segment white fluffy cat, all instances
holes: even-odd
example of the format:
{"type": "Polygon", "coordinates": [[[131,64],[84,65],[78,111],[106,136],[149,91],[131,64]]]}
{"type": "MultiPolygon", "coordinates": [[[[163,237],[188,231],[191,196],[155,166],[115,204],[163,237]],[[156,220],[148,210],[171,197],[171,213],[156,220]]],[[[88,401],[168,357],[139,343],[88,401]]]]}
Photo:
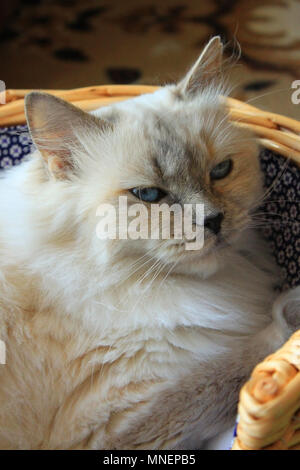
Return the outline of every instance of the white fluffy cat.
{"type": "Polygon", "coordinates": [[[248,228],[251,212],[262,196],[257,147],[251,135],[230,123],[220,97],[222,47],[219,38],[213,38],[193,67],[178,85],[167,86],[154,93],[116,104],[89,114],[47,94],[31,93],[26,100],[27,120],[37,148],[29,160],[3,174],[0,184],[0,338],[7,346],[7,364],[0,366],[0,449],[171,449],[200,447],[202,442],[228,427],[234,421],[239,390],[258,361],[282,344],[292,331],[288,324],[289,302],[299,302],[299,289],[280,298],[272,318],[273,283],[277,275],[263,244],[248,228]],[[205,203],[205,245],[200,251],[187,251],[178,240],[101,240],[96,236],[97,208],[102,202],[117,205],[119,195],[128,195],[129,205],[141,201],[148,210],[155,203],[205,203]]]}

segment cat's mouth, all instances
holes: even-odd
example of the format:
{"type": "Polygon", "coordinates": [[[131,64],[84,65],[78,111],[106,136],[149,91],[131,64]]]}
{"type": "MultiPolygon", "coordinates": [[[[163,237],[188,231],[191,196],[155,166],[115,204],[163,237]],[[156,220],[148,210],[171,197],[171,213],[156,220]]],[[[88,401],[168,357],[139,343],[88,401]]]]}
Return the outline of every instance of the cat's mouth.
{"type": "Polygon", "coordinates": [[[206,259],[213,257],[222,255],[222,252],[227,250],[233,246],[235,242],[239,237],[242,231],[248,226],[249,220],[248,218],[243,217],[243,220],[236,221],[234,225],[222,227],[219,233],[216,234],[205,228],[203,242],[197,246],[197,235],[189,239],[173,240],[166,244],[160,254],[163,259],[171,263],[176,262],[180,264],[192,263],[193,264],[204,263],[206,259]]]}
{"type": "MultiPolygon", "coordinates": [[[[210,234],[209,236],[204,236],[204,243],[203,248],[205,249],[207,244],[209,244],[210,249],[220,249],[228,247],[230,245],[229,242],[222,233],[218,233],[220,234],[214,235],[210,234]]],[[[194,244],[196,240],[195,236],[194,238],[190,240],[186,240],[184,243],[188,246],[190,244],[194,244]]]]}
{"type": "Polygon", "coordinates": [[[209,235],[208,237],[204,237],[204,244],[197,248],[197,240],[195,236],[193,239],[187,240],[182,240],[179,242],[173,243],[167,246],[168,255],[172,258],[176,258],[178,255],[183,261],[186,257],[190,260],[192,257],[200,259],[213,254],[214,252],[218,252],[231,246],[229,242],[221,233],[217,235],[209,235]]]}

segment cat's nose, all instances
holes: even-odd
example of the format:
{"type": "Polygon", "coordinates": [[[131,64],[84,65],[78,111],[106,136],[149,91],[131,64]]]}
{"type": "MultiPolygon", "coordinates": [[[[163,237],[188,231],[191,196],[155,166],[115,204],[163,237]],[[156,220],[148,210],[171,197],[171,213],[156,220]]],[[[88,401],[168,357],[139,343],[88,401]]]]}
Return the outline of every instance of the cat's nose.
{"type": "Polygon", "coordinates": [[[208,228],[208,229],[216,235],[220,232],[221,228],[222,221],[223,221],[224,216],[221,212],[219,213],[211,216],[205,217],[204,223],[204,227],[208,228]]]}

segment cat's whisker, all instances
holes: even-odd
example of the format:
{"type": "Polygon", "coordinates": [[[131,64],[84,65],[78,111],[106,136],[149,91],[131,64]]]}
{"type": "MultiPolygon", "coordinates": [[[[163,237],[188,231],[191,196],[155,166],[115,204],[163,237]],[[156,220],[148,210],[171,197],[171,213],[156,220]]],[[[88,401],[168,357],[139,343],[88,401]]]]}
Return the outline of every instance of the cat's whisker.
{"type": "Polygon", "coordinates": [[[293,224],[299,224],[300,222],[290,217],[276,212],[272,212],[268,211],[269,212],[262,212],[253,216],[252,219],[256,219],[256,220],[262,217],[271,216],[268,220],[271,222],[289,222],[293,224]],[[279,219],[284,219],[283,221],[279,219]]]}
{"type": "Polygon", "coordinates": [[[127,279],[124,280],[126,280],[140,269],[146,264],[150,262],[153,258],[148,256],[154,251],[157,251],[164,243],[164,241],[160,242],[156,247],[156,245],[151,248],[142,256],[136,260],[130,265],[123,268],[123,272],[125,272],[129,271],[129,275],[127,279]],[[150,257],[146,260],[141,264],[139,264],[142,259],[147,258],[145,257],[150,257]],[[136,268],[133,271],[132,268],[136,268]]]}
{"type": "Polygon", "coordinates": [[[135,285],[136,285],[140,286],[143,282],[155,269],[161,263],[160,259],[154,258],[153,259],[155,260],[153,264],[148,268],[136,282],[135,285]]]}
{"type": "MultiPolygon", "coordinates": [[[[141,295],[139,299],[137,299],[137,301],[133,306],[131,310],[131,313],[136,309],[138,305],[142,300],[142,299],[150,289],[153,283],[157,277],[162,271],[165,267],[167,265],[160,260],[157,260],[153,265],[151,271],[148,272],[146,277],[150,276],[154,271],[154,275],[153,277],[147,286],[145,290],[141,290],[141,295]]],[[[146,278],[143,275],[143,279],[138,281],[136,284],[141,284],[141,282],[146,278]]]]}
{"type": "MultiPolygon", "coordinates": [[[[154,267],[159,260],[154,256],[153,256],[146,262],[150,262],[154,260],[156,261],[148,268],[147,268],[146,272],[143,273],[142,278],[144,278],[148,276],[152,271],[154,267]]],[[[125,296],[121,299],[119,300],[119,304],[123,304],[125,301],[125,300],[129,298],[131,294],[132,293],[128,291],[125,296]]],[[[143,268],[141,267],[147,263],[143,263],[143,265],[138,267],[134,272],[130,272],[129,276],[127,277],[126,281],[132,277],[132,275],[140,269],[143,268]]],[[[135,285],[139,283],[139,281],[138,280],[135,284],[135,285]]]]}
{"type": "Polygon", "coordinates": [[[157,296],[159,293],[159,291],[162,286],[166,280],[167,278],[175,268],[181,260],[182,259],[184,255],[182,254],[181,254],[176,261],[172,263],[169,269],[164,277],[157,288],[157,296]]]}
{"type": "Polygon", "coordinates": [[[300,202],[300,200],[298,199],[293,199],[295,198],[288,199],[281,198],[277,199],[268,199],[267,203],[281,203],[285,202],[290,203],[295,203],[299,204],[300,202]]]}
{"type": "Polygon", "coordinates": [[[266,96],[269,96],[274,94],[283,92],[288,91],[290,92],[290,87],[284,87],[286,88],[282,88],[274,90],[267,92],[264,93],[260,95],[256,95],[255,97],[249,98],[249,99],[244,102],[249,104],[266,96]]]}
{"type": "Polygon", "coordinates": [[[273,182],[271,186],[266,189],[266,190],[262,195],[262,196],[255,201],[255,205],[253,208],[260,206],[268,197],[271,194],[278,183],[280,179],[284,174],[287,169],[289,162],[289,161],[287,158],[281,170],[273,182]]]}
{"type": "MultiPolygon", "coordinates": [[[[134,263],[128,267],[125,268],[124,271],[129,271],[127,278],[122,279],[123,283],[128,281],[132,276],[146,265],[152,261],[157,259],[157,254],[156,254],[145,261],[141,264],[137,263],[145,257],[145,256],[149,256],[150,253],[158,251],[164,245],[165,241],[166,240],[161,240],[160,243],[159,243],[150,249],[149,249],[145,255],[141,257],[134,263]],[[134,270],[128,269],[135,264],[135,268],[134,270]]],[[[154,263],[145,271],[141,277],[138,282],[142,282],[144,278],[146,278],[151,272],[155,263],[154,263]]],[[[119,300],[119,305],[124,303],[128,298],[130,294],[128,291],[125,296],[119,300]]]]}
{"type": "Polygon", "coordinates": [[[248,225],[248,228],[268,227],[272,227],[274,226],[282,228],[295,227],[295,225],[291,223],[279,222],[275,222],[273,223],[268,220],[266,222],[265,220],[259,221],[255,221],[254,219],[253,223],[248,225]]]}

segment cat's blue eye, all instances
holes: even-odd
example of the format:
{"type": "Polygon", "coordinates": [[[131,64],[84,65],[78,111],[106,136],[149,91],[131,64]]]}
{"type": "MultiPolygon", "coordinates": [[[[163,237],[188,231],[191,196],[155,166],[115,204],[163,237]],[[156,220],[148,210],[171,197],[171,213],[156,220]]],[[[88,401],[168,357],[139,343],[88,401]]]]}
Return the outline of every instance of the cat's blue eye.
{"type": "Polygon", "coordinates": [[[134,188],[130,190],[133,195],[134,195],[141,200],[147,202],[157,202],[163,198],[166,194],[164,191],[159,188],[151,187],[146,187],[144,188],[134,188]]]}
{"type": "Polygon", "coordinates": [[[233,165],[233,163],[231,159],[227,159],[217,165],[212,169],[210,173],[210,177],[212,180],[216,180],[224,178],[231,172],[233,165]]]}

